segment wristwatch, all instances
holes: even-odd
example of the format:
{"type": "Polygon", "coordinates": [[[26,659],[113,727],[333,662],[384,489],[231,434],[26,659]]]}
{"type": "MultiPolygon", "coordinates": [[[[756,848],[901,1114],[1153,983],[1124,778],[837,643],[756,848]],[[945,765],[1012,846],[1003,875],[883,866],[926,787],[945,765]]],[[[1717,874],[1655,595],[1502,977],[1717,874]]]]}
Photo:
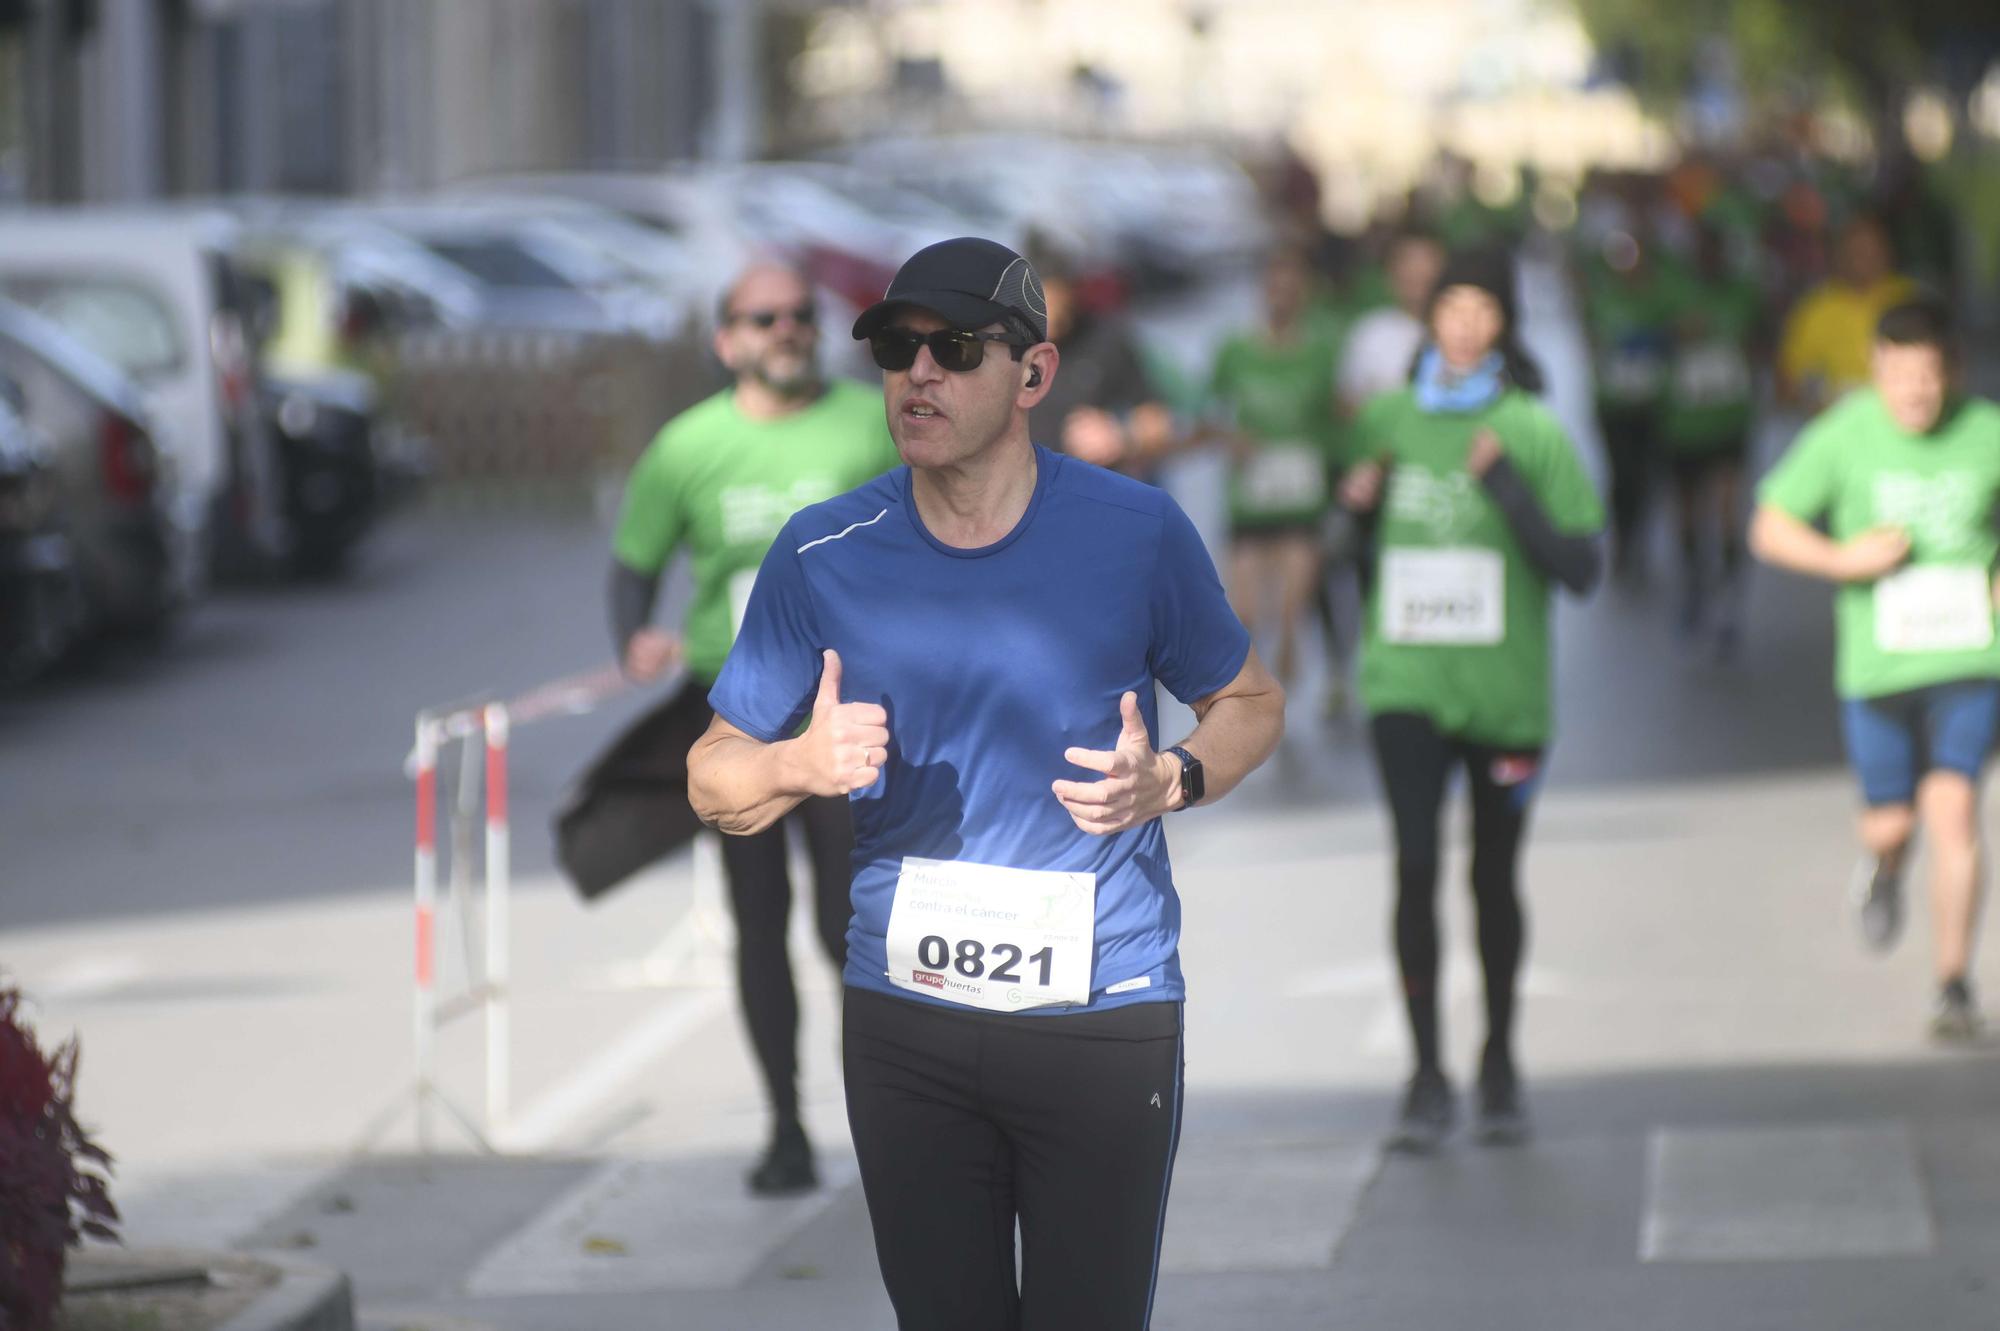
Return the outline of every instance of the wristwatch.
{"type": "Polygon", "coordinates": [[[1202,764],[1198,758],[1182,746],[1173,746],[1165,751],[1176,756],[1180,762],[1180,787],[1183,802],[1176,809],[1191,808],[1202,799],[1205,792],[1205,782],[1202,764]]]}

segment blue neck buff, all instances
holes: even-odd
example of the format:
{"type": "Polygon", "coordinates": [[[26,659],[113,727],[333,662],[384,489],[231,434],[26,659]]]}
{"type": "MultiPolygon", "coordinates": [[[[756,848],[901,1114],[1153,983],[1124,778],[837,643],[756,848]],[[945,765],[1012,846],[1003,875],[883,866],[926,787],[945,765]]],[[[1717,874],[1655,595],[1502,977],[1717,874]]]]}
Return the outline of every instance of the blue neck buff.
{"type": "Polygon", "coordinates": [[[1497,351],[1492,352],[1470,372],[1457,375],[1447,367],[1439,350],[1433,346],[1425,349],[1418,363],[1414,381],[1415,402],[1425,413],[1467,413],[1481,410],[1499,398],[1504,389],[1502,355],[1497,351]]]}

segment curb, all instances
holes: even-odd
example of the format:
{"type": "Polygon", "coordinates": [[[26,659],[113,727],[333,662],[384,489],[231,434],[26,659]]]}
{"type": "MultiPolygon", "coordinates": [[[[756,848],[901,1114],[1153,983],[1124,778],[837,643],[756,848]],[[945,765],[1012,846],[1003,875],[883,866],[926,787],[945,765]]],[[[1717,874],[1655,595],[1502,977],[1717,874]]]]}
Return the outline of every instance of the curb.
{"type": "Polygon", "coordinates": [[[250,1306],[220,1326],[215,1331],[355,1331],[352,1291],[348,1276],[336,1270],[280,1254],[260,1251],[242,1254],[281,1272],[279,1283],[250,1306]]]}

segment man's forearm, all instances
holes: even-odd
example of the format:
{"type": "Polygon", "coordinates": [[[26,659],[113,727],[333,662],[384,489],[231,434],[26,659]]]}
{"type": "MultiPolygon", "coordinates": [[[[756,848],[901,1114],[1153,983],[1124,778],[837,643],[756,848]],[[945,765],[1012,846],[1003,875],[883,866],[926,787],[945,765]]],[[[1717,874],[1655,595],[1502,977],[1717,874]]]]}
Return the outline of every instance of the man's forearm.
{"type": "Polygon", "coordinates": [[[1274,752],[1282,734],[1284,721],[1284,693],[1274,680],[1269,691],[1220,697],[1203,712],[1196,727],[1181,744],[1201,760],[1204,789],[1202,807],[1212,804],[1224,797],[1274,752]]]}
{"type": "Polygon", "coordinates": [[[1839,564],[1840,545],[1809,525],[1779,510],[1767,506],[1758,508],[1751,525],[1749,544],[1754,555],[1765,563],[1793,572],[1837,582],[1845,580],[1839,564]]]}
{"type": "Polygon", "coordinates": [[[794,740],[768,744],[740,735],[707,735],[689,752],[689,801],[703,824],[730,835],[751,835],[767,829],[804,800],[808,794],[791,761],[794,740]]]}

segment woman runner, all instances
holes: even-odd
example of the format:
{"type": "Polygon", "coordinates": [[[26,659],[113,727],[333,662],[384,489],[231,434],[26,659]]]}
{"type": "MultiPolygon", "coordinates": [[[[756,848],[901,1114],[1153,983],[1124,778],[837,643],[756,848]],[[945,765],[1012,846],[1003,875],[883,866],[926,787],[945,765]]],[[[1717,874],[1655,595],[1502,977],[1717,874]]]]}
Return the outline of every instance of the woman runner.
{"type": "Polygon", "coordinates": [[[1390,1145],[1419,1152],[1437,1147],[1455,1118],[1453,1093],[1441,1062],[1438,1006],[1439,938],[1435,902],[1440,859],[1439,815],[1453,770],[1464,767],[1472,800],[1472,878],[1485,983],[1487,1039],[1479,1073],[1479,1136],[1490,1144],[1520,1141],[1528,1127],[1512,1041],[1516,978],[1525,936],[1515,871],[1550,732],[1550,583],[1586,593],[1599,577],[1603,510],[1566,433],[1536,398],[1541,374],[1517,344],[1513,268],[1504,252],[1477,252],[1454,257],[1441,276],[1426,318],[1428,336],[1408,388],[1375,399],[1357,423],[1355,465],[1342,483],[1341,501],[1358,512],[1377,514],[1378,565],[1365,613],[1361,690],[1397,846],[1395,941],[1417,1062],[1390,1145]]]}

